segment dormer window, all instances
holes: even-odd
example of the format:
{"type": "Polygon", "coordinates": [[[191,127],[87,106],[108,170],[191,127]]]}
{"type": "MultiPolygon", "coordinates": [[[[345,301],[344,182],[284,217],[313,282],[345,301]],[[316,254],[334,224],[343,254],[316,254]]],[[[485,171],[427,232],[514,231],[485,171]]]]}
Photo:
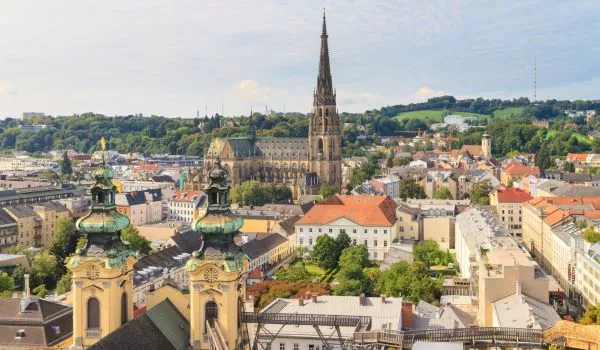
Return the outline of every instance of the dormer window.
{"type": "Polygon", "coordinates": [[[20,329],[18,330],[17,330],[16,334],[15,339],[21,339],[25,337],[26,335],[25,331],[24,329],[20,329]]]}

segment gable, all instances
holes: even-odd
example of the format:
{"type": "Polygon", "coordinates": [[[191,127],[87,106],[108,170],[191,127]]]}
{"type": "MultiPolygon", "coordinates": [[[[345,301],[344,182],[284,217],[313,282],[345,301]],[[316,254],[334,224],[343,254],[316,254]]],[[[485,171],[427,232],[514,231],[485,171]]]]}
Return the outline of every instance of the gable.
{"type": "Polygon", "coordinates": [[[358,224],[346,217],[342,217],[340,218],[335,220],[329,223],[328,225],[333,226],[343,226],[356,225],[358,224]]]}

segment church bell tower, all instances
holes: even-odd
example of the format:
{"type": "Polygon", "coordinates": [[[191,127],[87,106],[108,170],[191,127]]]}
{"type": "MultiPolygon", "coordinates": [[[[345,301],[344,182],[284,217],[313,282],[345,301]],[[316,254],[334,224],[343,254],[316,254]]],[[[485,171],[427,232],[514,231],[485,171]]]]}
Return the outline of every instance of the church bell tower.
{"type": "MultiPolygon", "coordinates": [[[[73,325],[73,348],[85,348],[94,344],[99,340],[118,328],[133,317],[133,266],[136,261],[134,253],[120,239],[120,232],[131,224],[128,217],[116,211],[115,202],[116,187],[111,183],[115,172],[104,162],[104,155],[100,167],[91,173],[95,181],[90,190],[92,196],[91,211],[77,221],[76,228],[86,236],[86,245],[67,261],[67,267],[72,273],[73,325]]],[[[102,138],[102,148],[105,149],[105,142],[102,138]]]]}
{"type": "Polygon", "coordinates": [[[192,222],[192,228],[202,236],[203,242],[199,250],[194,252],[191,259],[186,263],[185,269],[189,276],[190,289],[190,343],[194,350],[203,349],[238,348],[242,340],[242,335],[240,319],[245,293],[246,280],[249,258],[234,244],[233,237],[243,225],[243,220],[232,213],[229,208],[229,186],[227,182],[228,173],[221,165],[218,157],[215,164],[208,174],[210,185],[205,189],[208,199],[207,215],[192,222]]]}
{"type": "Polygon", "coordinates": [[[324,13],[323,16],[319,69],[317,79],[317,86],[314,92],[313,112],[313,116],[309,124],[309,149],[310,171],[314,172],[318,175],[319,183],[326,183],[334,185],[341,188],[342,177],[341,164],[341,122],[337,112],[336,103],[336,94],[333,86],[330,65],[328,45],[328,36],[326,26],[326,18],[324,13]]]}

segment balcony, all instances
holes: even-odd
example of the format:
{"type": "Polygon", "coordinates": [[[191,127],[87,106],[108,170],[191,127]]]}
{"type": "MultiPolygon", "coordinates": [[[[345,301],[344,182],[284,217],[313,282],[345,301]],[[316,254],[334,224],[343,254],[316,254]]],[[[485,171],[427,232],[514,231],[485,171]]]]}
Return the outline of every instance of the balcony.
{"type": "Polygon", "coordinates": [[[93,338],[97,339],[101,337],[101,330],[99,329],[87,329],[86,332],[86,337],[89,338],[93,338]]]}

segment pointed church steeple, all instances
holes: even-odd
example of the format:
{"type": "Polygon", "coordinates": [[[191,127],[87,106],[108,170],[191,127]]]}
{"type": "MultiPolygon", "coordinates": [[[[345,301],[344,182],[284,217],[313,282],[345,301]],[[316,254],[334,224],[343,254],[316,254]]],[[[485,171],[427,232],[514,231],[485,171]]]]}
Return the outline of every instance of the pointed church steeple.
{"type": "Polygon", "coordinates": [[[328,37],[326,25],[326,17],[324,11],[323,16],[321,42],[319,69],[317,80],[317,88],[314,95],[314,106],[325,105],[335,105],[335,94],[333,87],[330,65],[328,43],[328,37]]]}

